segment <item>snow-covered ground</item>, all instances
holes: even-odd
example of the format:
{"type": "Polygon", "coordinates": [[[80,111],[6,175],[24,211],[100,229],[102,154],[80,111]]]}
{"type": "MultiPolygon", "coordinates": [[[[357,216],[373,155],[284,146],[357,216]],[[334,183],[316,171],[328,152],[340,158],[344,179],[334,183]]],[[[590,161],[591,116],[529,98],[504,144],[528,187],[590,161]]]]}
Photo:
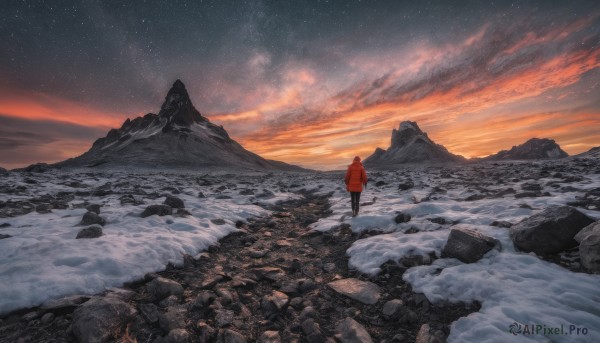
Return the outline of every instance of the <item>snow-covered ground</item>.
{"type": "MultiPolygon", "coordinates": [[[[325,231],[344,223],[350,224],[353,231],[376,230],[388,232],[356,241],[348,250],[350,267],[371,275],[379,273],[381,264],[389,260],[398,261],[404,257],[419,255],[425,257],[432,253],[439,257],[452,225],[474,229],[501,241],[502,251],[492,250],[476,263],[466,264],[454,259],[436,259],[432,265],[413,267],[405,272],[403,279],[411,284],[415,292],[423,292],[433,304],[441,300],[470,303],[478,300],[482,305],[480,311],[458,320],[452,324],[449,342],[600,342],[600,276],[574,272],[540,259],[534,255],[516,251],[508,235],[508,229],[490,226],[493,221],[506,221],[513,224],[554,204],[564,205],[581,197],[589,190],[600,187],[600,176],[598,169],[564,160],[533,164],[489,164],[460,167],[416,167],[395,171],[370,173],[370,183],[362,195],[360,215],[354,219],[350,215],[350,199],[341,183],[331,185],[336,190],[331,200],[333,214],[312,225],[315,230],[325,231]],[[548,328],[563,327],[562,335],[544,334],[542,326],[540,334],[514,336],[508,332],[512,323],[523,325],[542,325],[548,328]],[[541,185],[540,193],[549,192],[546,196],[516,198],[513,192],[501,192],[511,188],[517,193],[522,193],[532,183],[541,185]],[[397,224],[394,220],[397,212],[409,213],[413,218],[408,222],[397,224]],[[415,187],[399,191],[398,186],[411,181],[415,187]],[[409,228],[418,229],[417,233],[403,234],[409,228]],[[568,335],[575,332],[580,329],[580,335],[568,335]],[[588,335],[581,334],[584,327],[588,335]]],[[[600,219],[600,211],[593,205],[578,209],[594,219],[600,219]]]]}
{"type": "Polygon", "coordinates": [[[179,265],[183,263],[183,253],[194,256],[236,229],[235,221],[269,214],[264,205],[299,197],[276,184],[288,178],[284,174],[274,178],[263,175],[186,175],[80,174],[71,175],[50,173],[26,175],[13,173],[0,179],[4,191],[22,187],[25,191],[0,195],[0,200],[24,200],[60,192],[81,192],[69,204],[69,209],[53,209],[51,213],[41,214],[34,211],[28,214],[11,218],[0,218],[0,224],[11,224],[0,229],[0,233],[12,237],[0,240],[0,315],[14,310],[38,305],[49,299],[75,294],[92,294],[142,278],[146,273],[161,270],[169,263],[179,265]],[[87,209],[79,208],[84,202],[101,205],[100,214],[106,221],[102,237],[91,239],[76,239],[77,234],[83,227],[78,225],[87,209]],[[185,207],[192,214],[184,217],[178,215],[139,217],[148,205],[163,203],[166,194],[173,194],[184,201],[185,207]],[[145,203],[140,205],[121,204],[120,197],[128,193],[145,203]],[[99,189],[110,189],[113,194],[98,196],[84,194],[99,189]],[[252,190],[253,195],[241,195],[244,190],[252,190]],[[201,191],[204,197],[199,197],[201,191]]]}
{"type": "MultiPolygon", "coordinates": [[[[379,273],[381,265],[389,260],[398,261],[408,256],[438,257],[433,263],[408,269],[402,278],[412,285],[414,291],[424,293],[430,301],[481,302],[481,310],[452,323],[449,342],[545,342],[600,342],[600,276],[573,272],[529,254],[516,251],[505,228],[490,226],[493,221],[517,222],[554,204],[565,204],[580,200],[590,190],[600,188],[600,169],[593,164],[567,160],[535,163],[509,163],[455,166],[408,167],[392,171],[368,172],[370,179],[368,187],[362,194],[360,216],[351,218],[350,199],[343,183],[343,173],[295,174],[228,174],[106,173],[102,174],[12,173],[7,177],[0,177],[0,201],[17,201],[62,192],[75,194],[67,209],[41,214],[34,212],[20,216],[0,219],[0,224],[9,223],[0,232],[13,237],[0,240],[0,314],[16,309],[37,305],[48,299],[70,294],[93,293],[143,277],[145,273],[164,269],[167,263],[182,264],[184,254],[196,255],[235,229],[235,221],[269,214],[268,206],[278,201],[299,197],[297,190],[304,189],[330,195],[332,215],[313,224],[315,230],[326,231],[345,223],[355,232],[374,230],[384,233],[357,240],[348,250],[350,267],[371,275],[379,273]],[[453,259],[439,258],[451,228],[457,225],[480,231],[499,240],[503,250],[493,250],[476,263],[465,264],[453,259]],[[86,210],[80,206],[84,201],[102,205],[100,215],[106,219],[103,236],[95,239],[74,239],[82,227],[77,226],[86,210]],[[166,194],[172,194],[182,199],[191,216],[140,217],[140,213],[149,205],[162,203],[166,194]],[[587,335],[510,335],[509,325],[533,325],[549,328],[562,327],[567,333],[573,327],[587,330],[587,335]],[[142,205],[121,205],[119,197],[131,193],[142,205]],[[411,221],[397,224],[394,219],[399,211],[411,215],[411,221]],[[538,196],[520,196],[539,185],[538,196]],[[110,194],[99,196],[87,194],[107,189],[110,194]]],[[[594,219],[600,219],[600,211],[593,204],[577,208],[594,219]]]]}

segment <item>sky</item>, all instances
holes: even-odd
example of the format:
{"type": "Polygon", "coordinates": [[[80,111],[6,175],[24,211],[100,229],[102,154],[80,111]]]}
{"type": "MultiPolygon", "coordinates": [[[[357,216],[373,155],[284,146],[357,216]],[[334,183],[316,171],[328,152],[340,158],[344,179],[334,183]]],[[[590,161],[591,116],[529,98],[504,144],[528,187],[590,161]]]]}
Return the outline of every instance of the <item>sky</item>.
{"type": "Polygon", "coordinates": [[[483,157],[522,143],[533,137],[555,139],[568,154],[580,153],[600,144],[600,1],[164,1],[27,1],[3,0],[0,7],[0,167],[17,168],[37,162],[57,162],[86,152],[95,140],[130,118],[158,112],[170,85],[177,79],[184,81],[195,107],[213,122],[224,126],[234,140],[261,156],[316,169],[333,169],[349,164],[356,154],[366,159],[377,147],[388,148],[392,130],[405,120],[415,121],[435,142],[464,157],[483,157]]]}

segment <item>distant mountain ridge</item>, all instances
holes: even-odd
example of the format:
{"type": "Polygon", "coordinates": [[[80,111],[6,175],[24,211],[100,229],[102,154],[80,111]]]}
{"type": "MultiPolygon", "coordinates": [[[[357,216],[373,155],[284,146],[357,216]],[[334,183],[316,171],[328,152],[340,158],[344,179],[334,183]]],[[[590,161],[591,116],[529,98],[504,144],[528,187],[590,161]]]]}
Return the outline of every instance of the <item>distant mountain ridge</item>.
{"type": "Polygon", "coordinates": [[[558,144],[554,140],[545,138],[541,139],[537,138],[532,138],[522,144],[517,146],[513,146],[510,150],[503,150],[495,154],[482,158],[485,160],[491,160],[495,161],[504,160],[519,160],[542,159],[557,159],[570,156],[566,152],[562,150],[558,144]]]}
{"type": "Polygon", "coordinates": [[[446,148],[432,141],[419,127],[416,122],[410,121],[404,121],[400,123],[399,128],[392,131],[390,147],[386,150],[378,148],[373,153],[363,161],[366,167],[383,167],[409,163],[432,162],[456,162],[465,161],[464,157],[450,153],[446,148]]]}
{"type": "Polygon", "coordinates": [[[213,124],[194,107],[183,82],[177,80],[168,92],[158,114],[149,113],[144,116],[126,120],[119,129],[111,129],[106,136],[95,141],[90,150],[80,156],[53,165],[60,168],[77,167],[179,167],[199,168],[206,167],[260,170],[277,170],[300,171],[305,169],[282,162],[265,159],[245,149],[230,137],[223,127],[213,124]]]}

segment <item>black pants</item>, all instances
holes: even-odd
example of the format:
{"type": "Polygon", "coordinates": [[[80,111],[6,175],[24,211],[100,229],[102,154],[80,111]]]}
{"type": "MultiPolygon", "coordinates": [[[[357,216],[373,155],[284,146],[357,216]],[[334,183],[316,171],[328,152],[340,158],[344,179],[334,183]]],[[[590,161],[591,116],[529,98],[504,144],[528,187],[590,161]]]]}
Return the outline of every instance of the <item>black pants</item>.
{"type": "Polygon", "coordinates": [[[358,214],[359,209],[361,192],[351,192],[351,202],[353,214],[355,213],[358,214]]]}

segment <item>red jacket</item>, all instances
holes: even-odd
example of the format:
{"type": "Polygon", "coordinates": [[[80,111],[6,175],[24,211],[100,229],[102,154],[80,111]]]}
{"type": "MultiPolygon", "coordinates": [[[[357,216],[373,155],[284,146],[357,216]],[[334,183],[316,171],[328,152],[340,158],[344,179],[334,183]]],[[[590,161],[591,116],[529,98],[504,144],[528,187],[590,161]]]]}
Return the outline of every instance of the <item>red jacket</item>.
{"type": "Polygon", "coordinates": [[[353,162],[348,168],[347,172],[345,176],[345,183],[349,192],[363,192],[363,185],[367,186],[366,185],[368,180],[367,177],[366,172],[361,162],[359,157],[355,157],[353,162]]]}

